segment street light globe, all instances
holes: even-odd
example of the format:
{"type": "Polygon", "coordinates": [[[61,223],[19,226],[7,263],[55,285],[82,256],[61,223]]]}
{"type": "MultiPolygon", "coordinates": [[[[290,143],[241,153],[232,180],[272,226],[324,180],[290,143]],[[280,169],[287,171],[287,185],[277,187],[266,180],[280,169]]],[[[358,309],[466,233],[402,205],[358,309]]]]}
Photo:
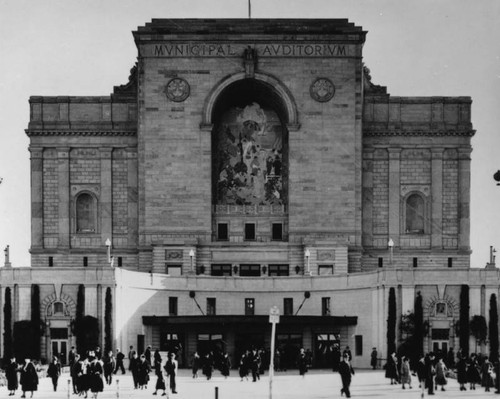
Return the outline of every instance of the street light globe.
{"type": "Polygon", "coordinates": [[[192,248],[189,252],[189,256],[192,257],[194,257],[195,254],[193,249],[192,248]]]}
{"type": "Polygon", "coordinates": [[[111,241],[108,237],[105,242],[105,245],[108,247],[112,246],[111,245],[111,241]]]}
{"type": "Polygon", "coordinates": [[[392,248],[394,246],[394,242],[391,237],[388,242],[388,247],[392,248]]]}
{"type": "Polygon", "coordinates": [[[305,254],[306,257],[310,257],[310,253],[309,249],[306,249],[305,254]]]}

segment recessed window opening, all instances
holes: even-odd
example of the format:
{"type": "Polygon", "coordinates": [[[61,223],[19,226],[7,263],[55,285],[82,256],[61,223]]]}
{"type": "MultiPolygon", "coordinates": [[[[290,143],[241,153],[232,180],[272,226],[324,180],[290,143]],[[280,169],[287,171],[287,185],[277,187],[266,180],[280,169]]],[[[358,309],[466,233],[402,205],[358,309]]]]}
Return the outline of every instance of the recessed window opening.
{"type": "Polygon", "coordinates": [[[281,223],[273,223],[272,226],[272,240],[279,241],[283,240],[283,224],[281,223]]]}
{"type": "Polygon", "coordinates": [[[222,240],[220,241],[228,240],[228,223],[218,223],[217,228],[217,240],[222,240]]]}
{"type": "Polygon", "coordinates": [[[255,223],[245,223],[245,233],[244,231],[245,236],[245,240],[255,240],[256,236],[255,225],[255,223]]]}
{"type": "Polygon", "coordinates": [[[424,200],[420,195],[416,194],[412,194],[407,198],[406,203],[406,233],[423,234],[424,232],[424,223],[425,217],[424,200]]]}

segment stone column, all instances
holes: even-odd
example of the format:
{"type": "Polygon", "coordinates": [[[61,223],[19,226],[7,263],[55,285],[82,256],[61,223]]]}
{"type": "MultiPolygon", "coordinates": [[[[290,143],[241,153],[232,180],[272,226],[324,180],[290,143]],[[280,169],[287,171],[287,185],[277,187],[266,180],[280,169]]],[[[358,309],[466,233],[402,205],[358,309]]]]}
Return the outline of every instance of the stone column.
{"type": "Polygon", "coordinates": [[[432,156],[431,167],[432,171],[431,180],[432,178],[431,187],[432,206],[431,209],[431,244],[433,249],[441,249],[443,244],[442,241],[443,197],[443,154],[444,148],[432,148],[431,151],[432,156]]]}
{"type": "Polygon", "coordinates": [[[29,150],[31,154],[30,160],[31,162],[31,248],[43,248],[43,149],[39,147],[30,147],[29,150]]]}
{"type": "Polygon", "coordinates": [[[472,149],[468,147],[458,149],[458,198],[458,213],[459,223],[458,246],[459,250],[462,250],[468,252],[470,251],[470,187],[471,167],[470,169],[471,160],[470,156],[472,149]]]}
{"type": "Polygon", "coordinates": [[[57,147],[58,169],[58,213],[59,223],[58,248],[69,248],[70,244],[70,176],[69,153],[70,149],[67,147],[57,147]]]}
{"type": "Polygon", "coordinates": [[[108,238],[112,240],[112,175],[111,158],[112,148],[100,148],[101,189],[100,206],[101,228],[101,241],[103,245],[108,238]]]}
{"type": "Polygon", "coordinates": [[[388,196],[389,202],[389,238],[393,239],[395,247],[399,246],[400,222],[400,162],[401,148],[388,148],[389,160],[389,192],[388,196]]]}

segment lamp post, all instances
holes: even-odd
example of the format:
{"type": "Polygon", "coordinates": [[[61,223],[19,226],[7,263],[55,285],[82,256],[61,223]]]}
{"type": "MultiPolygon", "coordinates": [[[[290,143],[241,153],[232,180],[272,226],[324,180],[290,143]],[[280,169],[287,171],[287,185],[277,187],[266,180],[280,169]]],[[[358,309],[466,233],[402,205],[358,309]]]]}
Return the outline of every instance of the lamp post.
{"type": "Polygon", "coordinates": [[[190,249],[189,253],[190,259],[190,269],[191,273],[194,273],[193,262],[193,260],[195,253],[193,249],[190,249]]]}
{"type": "Polygon", "coordinates": [[[114,259],[115,258],[111,256],[111,249],[112,243],[110,239],[111,238],[107,238],[105,242],[105,244],[107,247],[107,260],[111,267],[113,267],[114,259]]]}
{"type": "Polygon", "coordinates": [[[310,275],[311,274],[310,269],[310,262],[309,264],[310,256],[310,250],[308,249],[305,250],[306,264],[307,268],[306,269],[306,275],[310,275]]]}
{"type": "Polygon", "coordinates": [[[393,252],[394,242],[391,237],[390,239],[389,237],[388,244],[388,245],[390,253],[390,264],[392,267],[393,259],[393,252]]]}

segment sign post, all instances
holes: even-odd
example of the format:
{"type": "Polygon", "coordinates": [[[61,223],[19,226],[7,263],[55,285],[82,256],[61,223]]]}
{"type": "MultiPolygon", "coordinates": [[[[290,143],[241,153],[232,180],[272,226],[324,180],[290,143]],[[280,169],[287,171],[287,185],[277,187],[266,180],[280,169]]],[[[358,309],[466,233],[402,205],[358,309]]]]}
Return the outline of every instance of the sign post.
{"type": "Polygon", "coordinates": [[[272,399],[272,385],[274,373],[274,363],[275,345],[275,341],[276,325],[279,321],[280,316],[279,309],[274,305],[270,310],[269,318],[269,322],[272,324],[270,357],[269,372],[269,399],[272,399]]]}

